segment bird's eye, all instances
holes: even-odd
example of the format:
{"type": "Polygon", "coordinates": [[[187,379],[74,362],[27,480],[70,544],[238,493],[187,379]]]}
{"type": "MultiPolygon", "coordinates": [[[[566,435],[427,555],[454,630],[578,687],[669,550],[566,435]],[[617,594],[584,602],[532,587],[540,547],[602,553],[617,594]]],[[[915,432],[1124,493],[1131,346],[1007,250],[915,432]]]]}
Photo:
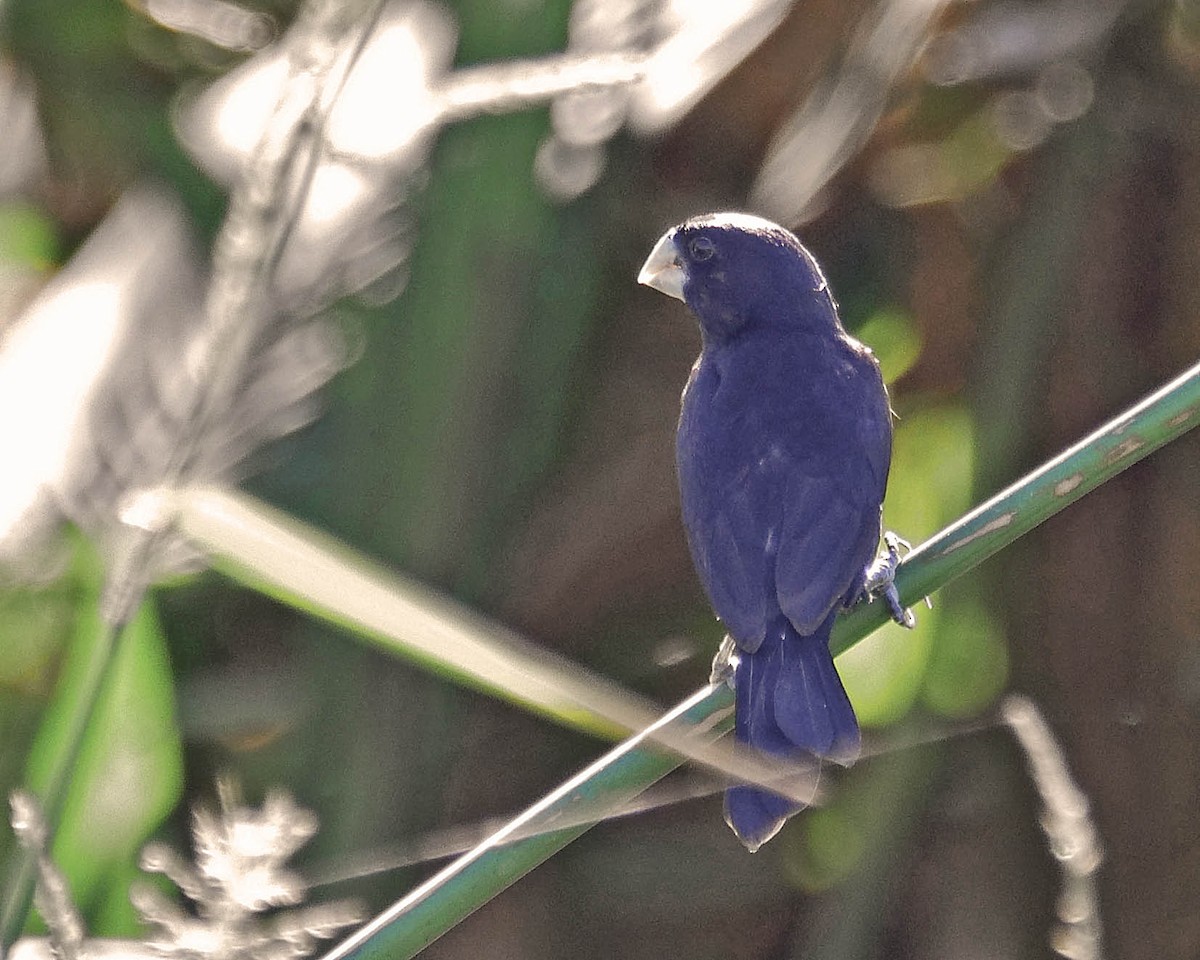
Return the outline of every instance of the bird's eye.
{"type": "Polygon", "coordinates": [[[700,236],[690,241],[689,247],[689,251],[693,259],[697,261],[703,261],[711,258],[715,252],[715,245],[708,237],[700,236]]]}

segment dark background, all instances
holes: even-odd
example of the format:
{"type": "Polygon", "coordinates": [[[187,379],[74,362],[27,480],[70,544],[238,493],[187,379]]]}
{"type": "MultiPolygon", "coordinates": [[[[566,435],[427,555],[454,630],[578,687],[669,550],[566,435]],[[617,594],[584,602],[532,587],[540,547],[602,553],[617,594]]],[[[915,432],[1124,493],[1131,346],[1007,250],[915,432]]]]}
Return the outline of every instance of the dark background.
{"type": "MultiPolygon", "coordinates": [[[[933,43],[885,89],[882,116],[813,197],[767,198],[754,188],[773,141],[810,97],[851,75],[855,33],[884,7],[817,0],[793,4],[771,36],[677,123],[648,137],[621,130],[602,145],[606,166],[591,190],[555,200],[534,175],[535,154],[552,126],[544,105],[446,126],[421,165],[395,185],[400,217],[414,234],[403,293],[379,306],[351,297],[334,308],[362,355],[326,389],[322,418],[258,458],[250,490],[391,565],[438,586],[616,681],[670,704],[702,683],[719,636],[692,573],[677,515],[672,443],[679,393],[699,343],[682,307],[633,283],[653,240],[685,216],[713,209],[751,209],[792,225],[825,267],[847,323],[879,352],[900,420],[887,523],[917,542],[1193,363],[1200,350],[1200,11],[1195,2],[948,4],[931,27],[933,43]],[[1063,70],[1089,97],[1061,120],[1043,105],[1063,70]],[[979,56],[959,79],[947,65],[964,48],[979,56]]],[[[721,822],[719,798],[693,800],[600,826],[429,948],[428,957],[1035,957],[1049,955],[1060,875],[1037,824],[1038,798],[1011,737],[991,720],[1002,691],[1026,692],[1046,715],[1091,806],[1106,855],[1098,880],[1109,956],[1189,960],[1199,954],[1200,501],[1195,492],[1197,437],[1185,437],[1097,490],[937,597],[914,635],[888,630],[839,661],[877,756],[834,778],[831,805],[796,819],[759,855],[747,856],[721,822]]],[[[319,813],[323,830],[298,861],[310,879],[429,831],[518,811],[600,752],[605,745],[454,686],[209,573],[154,591],[174,679],[186,798],[211,799],[215,774],[232,770],[252,801],[277,784],[319,813]]],[[[40,170],[0,198],[0,256],[44,280],[132,185],[154,179],[182,197],[202,247],[219,227],[226,189],[208,180],[178,144],[172,126],[178,96],[234,67],[241,57],[151,24],[132,2],[10,0],[2,9],[3,66],[33,85],[46,152],[40,170]]],[[[0,634],[0,662],[28,624],[13,612],[57,603],[34,674],[4,673],[4,785],[15,782],[52,688],[77,592],[14,586],[0,634]]],[[[463,2],[450,8],[460,30],[456,67],[554,53],[567,47],[569,5],[463,2]]],[[[409,890],[428,866],[316,888],[314,898],[356,896],[377,910],[409,890]]],[[[91,905],[93,933],[125,933],[109,907],[91,905]]],[[[183,806],[158,833],[186,845],[183,806]]],[[[279,2],[260,7],[283,28],[294,11],[279,2]]],[[[404,106],[381,92],[380,117],[404,106]]]]}

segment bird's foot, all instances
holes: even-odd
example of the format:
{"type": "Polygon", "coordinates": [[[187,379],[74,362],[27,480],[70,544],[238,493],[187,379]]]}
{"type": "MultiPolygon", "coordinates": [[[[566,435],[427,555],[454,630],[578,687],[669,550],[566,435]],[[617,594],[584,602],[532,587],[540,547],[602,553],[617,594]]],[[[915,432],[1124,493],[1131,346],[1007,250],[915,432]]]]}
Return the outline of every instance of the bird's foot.
{"type": "Polygon", "coordinates": [[[727,682],[732,689],[734,676],[738,663],[738,655],[736,646],[732,637],[727,634],[723,640],[713,660],[710,675],[710,683],[727,682]]]}
{"type": "Polygon", "coordinates": [[[912,550],[911,544],[891,531],[886,531],[883,537],[886,552],[878,557],[864,569],[862,594],[870,603],[877,597],[882,597],[887,605],[893,620],[910,630],[915,627],[916,619],[911,610],[902,606],[894,581],[896,573],[903,556],[912,550]]]}

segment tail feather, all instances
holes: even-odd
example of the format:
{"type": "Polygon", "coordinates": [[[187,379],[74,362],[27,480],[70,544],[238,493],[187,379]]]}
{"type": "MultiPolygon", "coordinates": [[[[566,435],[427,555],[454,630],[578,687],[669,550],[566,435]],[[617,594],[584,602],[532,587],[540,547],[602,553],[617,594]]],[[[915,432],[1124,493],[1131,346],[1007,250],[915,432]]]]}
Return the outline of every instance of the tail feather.
{"type": "Polygon", "coordinates": [[[789,817],[803,809],[803,805],[790,801],[779,795],[757,788],[745,786],[728,788],[725,794],[724,807],[725,820],[751,854],[776,834],[789,817]]]}
{"type": "MultiPolygon", "coordinates": [[[[799,759],[813,755],[848,765],[859,756],[860,736],[857,721],[833,663],[828,641],[835,613],[831,615],[812,636],[801,637],[786,619],[778,629],[769,631],[762,645],[753,653],[741,653],[735,679],[736,706],[735,732],[738,739],[772,754],[799,759]]],[[[783,797],[757,788],[741,786],[727,790],[725,805],[726,820],[745,845],[752,851],[774,835],[788,818],[803,807],[783,797]]]]}
{"type": "Polygon", "coordinates": [[[794,633],[780,644],[785,654],[773,695],[775,721],[785,740],[847,767],[856,760],[860,752],[861,742],[857,720],[834,664],[828,643],[830,620],[814,636],[802,638],[794,633]]]}

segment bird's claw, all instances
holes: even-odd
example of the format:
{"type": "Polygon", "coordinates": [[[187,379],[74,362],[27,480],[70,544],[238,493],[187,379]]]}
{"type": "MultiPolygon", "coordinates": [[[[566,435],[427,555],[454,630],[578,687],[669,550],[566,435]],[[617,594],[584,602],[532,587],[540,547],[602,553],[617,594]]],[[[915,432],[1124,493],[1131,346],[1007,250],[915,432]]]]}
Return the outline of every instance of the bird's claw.
{"type": "Polygon", "coordinates": [[[710,683],[715,684],[723,682],[727,682],[732,689],[734,675],[738,662],[737,648],[732,637],[727,634],[724,638],[713,660],[710,675],[710,683]]]}
{"type": "Polygon", "coordinates": [[[883,537],[886,553],[876,558],[863,572],[863,594],[870,603],[877,597],[882,597],[890,612],[893,620],[908,629],[914,629],[917,620],[911,610],[903,607],[894,583],[896,572],[904,555],[911,551],[911,544],[891,531],[886,531],[883,537]]]}

